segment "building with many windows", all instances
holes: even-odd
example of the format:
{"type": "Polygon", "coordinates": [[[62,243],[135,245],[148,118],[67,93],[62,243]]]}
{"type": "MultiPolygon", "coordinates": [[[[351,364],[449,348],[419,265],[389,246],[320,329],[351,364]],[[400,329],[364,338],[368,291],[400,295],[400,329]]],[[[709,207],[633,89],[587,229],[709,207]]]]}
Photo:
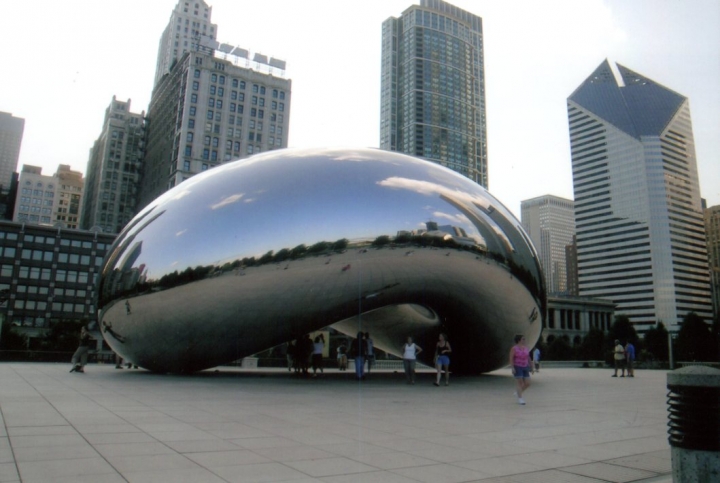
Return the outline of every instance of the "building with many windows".
{"type": "Polygon", "coordinates": [[[91,149],[86,171],[85,189],[82,210],[81,229],[97,228],[107,233],[119,233],[135,214],[135,208],[144,149],[145,135],[145,115],[131,112],[131,101],[119,101],[114,96],[106,111],[101,133],[91,149]]]}
{"type": "Polygon", "coordinates": [[[391,17],[382,24],[382,36],[380,148],[416,156],[439,163],[468,177],[484,187],[488,188],[488,167],[482,18],[440,0],[421,0],[420,5],[410,6],[399,18],[391,17]]]}
{"type": "Polygon", "coordinates": [[[575,232],[574,201],[551,195],[545,195],[540,197],[521,201],[521,220],[523,227],[530,237],[538,252],[543,267],[547,291],[551,294],[564,294],[568,293],[566,262],[566,246],[572,242],[575,232]]]}
{"type": "Polygon", "coordinates": [[[707,240],[708,254],[710,269],[713,299],[713,308],[715,317],[720,316],[720,205],[716,205],[705,209],[704,213],[705,227],[707,240]]]}
{"type": "Polygon", "coordinates": [[[114,240],[114,235],[4,221],[0,221],[0,291],[2,302],[0,306],[0,319],[21,328],[21,332],[31,337],[39,336],[61,320],[95,319],[95,283],[104,257],[114,240]]]}
{"type": "Polygon", "coordinates": [[[287,147],[291,96],[291,80],[284,77],[285,62],[256,53],[252,57],[248,51],[228,44],[219,44],[209,36],[198,36],[198,42],[191,45],[158,81],[153,91],[148,112],[147,138],[137,211],[161,194],[194,175],[228,161],[243,158],[256,153],[287,147]]]}
{"type": "Polygon", "coordinates": [[[684,317],[693,311],[709,322],[712,316],[707,250],[689,105],[687,98],[621,65],[614,66],[606,60],[571,94],[567,101],[574,189],[578,263],[579,291],[581,296],[606,299],[616,302],[616,313],[627,315],[640,333],[661,321],[672,331],[677,331],[684,317]]]}
{"type": "Polygon", "coordinates": [[[180,60],[184,53],[196,50],[201,37],[216,40],[217,26],[211,22],[212,12],[212,7],[208,6],[204,0],[179,0],[171,15],[170,21],[161,35],[159,44],[155,80],[154,85],[158,84],[164,75],[168,74],[174,65],[180,60]]]}
{"type": "Polygon", "coordinates": [[[24,130],[25,119],[16,117],[9,113],[0,112],[0,193],[7,194],[11,187],[13,173],[17,172],[19,157],[24,130]]]}
{"type": "Polygon", "coordinates": [[[54,176],[47,176],[42,174],[42,168],[29,165],[24,165],[19,177],[17,194],[14,210],[13,221],[35,224],[59,226],[76,229],[80,226],[80,207],[83,195],[84,180],[80,172],[71,170],[69,165],[60,164],[54,176]]]}

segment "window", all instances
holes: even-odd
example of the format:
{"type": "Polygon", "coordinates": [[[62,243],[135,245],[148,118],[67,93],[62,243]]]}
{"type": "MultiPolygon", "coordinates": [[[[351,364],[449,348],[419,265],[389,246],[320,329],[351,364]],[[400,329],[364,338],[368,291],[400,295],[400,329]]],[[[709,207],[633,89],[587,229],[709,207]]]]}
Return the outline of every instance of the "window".
{"type": "Polygon", "coordinates": [[[193,140],[193,132],[188,132],[187,135],[187,142],[192,142],[193,140]]]}
{"type": "Polygon", "coordinates": [[[216,102],[216,105],[217,109],[222,109],[223,102],[221,102],[223,101],[218,99],[216,102]]]}
{"type": "Polygon", "coordinates": [[[237,88],[238,86],[238,79],[232,79],[232,84],[231,84],[233,88],[237,88]]]}
{"type": "Polygon", "coordinates": [[[219,86],[217,94],[219,97],[223,97],[224,95],[224,88],[219,86]]]}
{"type": "Polygon", "coordinates": [[[184,155],[190,157],[192,154],[192,147],[190,146],[186,146],[185,148],[184,155]]]}
{"type": "Polygon", "coordinates": [[[199,82],[197,81],[193,81],[192,86],[192,90],[197,91],[199,90],[199,82]]]}
{"type": "Polygon", "coordinates": [[[207,116],[206,116],[208,120],[212,120],[214,117],[214,111],[210,110],[207,111],[207,116]]]}
{"type": "Polygon", "coordinates": [[[189,119],[188,123],[188,127],[191,129],[193,129],[195,126],[195,120],[193,119],[189,119]]]}
{"type": "Polygon", "coordinates": [[[278,91],[277,89],[273,89],[272,96],[274,98],[278,98],[278,91]]]}
{"type": "Polygon", "coordinates": [[[212,75],[211,73],[211,81],[213,82],[217,82],[218,78],[217,74],[213,73],[212,75]]]}
{"type": "Polygon", "coordinates": [[[199,69],[195,69],[194,73],[194,77],[196,78],[200,78],[201,71],[199,69]]]}
{"type": "Polygon", "coordinates": [[[215,150],[213,150],[211,154],[211,160],[216,161],[217,161],[217,156],[218,152],[215,150]]]}
{"type": "Polygon", "coordinates": [[[260,94],[264,95],[266,92],[266,88],[263,86],[261,86],[260,89],[260,94]]]}
{"type": "Polygon", "coordinates": [[[252,88],[252,92],[254,93],[258,93],[259,91],[259,86],[255,84],[253,84],[252,88]]]}
{"type": "Polygon", "coordinates": [[[285,92],[281,91],[279,94],[281,100],[284,100],[285,98],[285,92]]]}
{"type": "Polygon", "coordinates": [[[191,103],[197,103],[198,95],[193,93],[192,95],[191,93],[191,103]]]}
{"type": "Polygon", "coordinates": [[[208,164],[204,163],[202,165],[202,171],[206,171],[208,168],[208,164]]]}
{"type": "Polygon", "coordinates": [[[196,115],[196,110],[195,106],[191,106],[189,109],[189,115],[193,116],[196,115]]]}
{"type": "Polygon", "coordinates": [[[240,85],[239,87],[244,90],[246,87],[246,82],[244,81],[240,81],[240,85]]]}
{"type": "Polygon", "coordinates": [[[215,99],[213,98],[209,98],[208,101],[208,106],[211,107],[215,107],[215,99]]]}
{"type": "Polygon", "coordinates": [[[284,103],[279,103],[279,111],[284,111],[284,103]]]}

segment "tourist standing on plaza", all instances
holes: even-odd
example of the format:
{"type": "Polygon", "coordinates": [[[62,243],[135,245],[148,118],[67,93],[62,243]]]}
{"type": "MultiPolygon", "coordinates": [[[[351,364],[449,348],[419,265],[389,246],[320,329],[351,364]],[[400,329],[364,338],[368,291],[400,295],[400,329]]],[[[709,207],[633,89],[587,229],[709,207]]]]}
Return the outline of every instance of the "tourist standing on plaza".
{"type": "Polygon", "coordinates": [[[526,345],[525,337],[521,335],[514,336],[515,345],[510,349],[509,360],[509,364],[512,369],[512,373],[516,381],[517,388],[514,394],[518,399],[518,404],[525,405],[523,394],[530,386],[530,358],[529,349],[526,345]]]}
{"type": "Polygon", "coordinates": [[[289,372],[291,372],[295,364],[295,358],[296,346],[294,340],[286,343],[286,351],[287,367],[289,372]]]}
{"type": "Polygon", "coordinates": [[[407,337],[407,341],[402,348],[403,358],[403,364],[406,377],[408,384],[415,384],[415,370],[417,355],[421,353],[422,349],[414,343],[412,337],[407,337]]]}
{"type": "Polygon", "coordinates": [[[339,371],[346,371],[348,362],[347,357],[347,347],[345,341],[341,341],[337,349],[337,355],[338,367],[339,371]]]}
{"type": "Polygon", "coordinates": [[[367,353],[366,357],[367,361],[367,374],[370,374],[372,366],[373,366],[375,361],[374,344],[373,340],[370,336],[369,332],[365,332],[365,336],[367,347],[367,353]]]}
{"type": "Polygon", "coordinates": [[[449,343],[446,339],[445,333],[440,333],[438,342],[436,343],[435,362],[437,372],[436,379],[434,383],[435,386],[439,386],[443,368],[445,371],[445,386],[449,386],[449,379],[450,373],[449,369],[450,361],[449,355],[452,351],[449,343]]]}
{"type": "Polygon", "coordinates": [[[81,329],[79,345],[72,357],[71,362],[73,366],[69,372],[77,372],[84,373],[84,368],[87,363],[88,356],[90,345],[90,341],[92,338],[88,330],[86,322],[81,329]]]}
{"type": "Polygon", "coordinates": [[[298,341],[298,347],[296,348],[297,360],[299,370],[303,375],[307,376],[309,368],[309,361],[314,348],[313,342],[308,333],[298,341]]]}
{"type": "Polygon", "coordinates": [[[628,377],[634,377],[634,364],[633,364],[635,357],[635,347],[629,340],[625,348],[626,361],[627,373],[628,377]]]}
{"type": "Polygon", "coordinates": [[[325,335],[321,334],[315,337],[313,345],[312,359],[313,377],[317,377],[317,370],[320,369],[321,373],[324,372],[322,359],[323,355],[324,343],[324,336],[325,335]]]}
{"type": "Polygon", "coordinates": [[[533,360],[534,368],[533,372],[538,372],[539,374],[540,368],[540,363],[541,353],[539,349],[540,348],[536,346],[532,353],[533,355],[533,360]]]}
{"type": "Polygon", "coordinates": [[[355,340],[352,345],[351,351],[351,355],[354,359],[356,375],[357,380],[365,380],[364,369],[365,358],[367,354],[367,344],[363,332],[358,332],[355,340]]]}
{"type": "Polygon", "coordinates": [[[622,373],[620,377],[625,377],[625,351],[619,340],[615,340],[614,355],[614,374],[610,377],[617,377],[618,368],[619,370],[620,368],[622,373]]]}

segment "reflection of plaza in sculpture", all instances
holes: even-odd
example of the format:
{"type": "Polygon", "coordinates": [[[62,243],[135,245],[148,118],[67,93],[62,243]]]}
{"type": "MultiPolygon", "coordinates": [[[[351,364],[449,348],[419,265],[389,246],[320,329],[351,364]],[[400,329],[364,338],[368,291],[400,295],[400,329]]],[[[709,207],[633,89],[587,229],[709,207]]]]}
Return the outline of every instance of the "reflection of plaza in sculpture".
{"type": "MultiPolygon", "coordinates": [[[[98,308],[101,326],[113,329],[102,334],[118,354],[148,369],[165,372],[189,372],[240,359],[329,325],[350,336],[361,330],[372,332],[376,347],[394,355],[408,335],[429,347],[442,329],[453,343],[452,371],[470,373],[486,372],[504,366],[514,333],[524,333],[532,344],[539,336],[545,309],[545,294],[537,256],[519,222],[481,186],[438,165],[396,153],[368,149],[354,150],[279,150],[230,163],[194,177],[160,197],[139,214],[119,236],[107,258],[100,279],[98,308]],[[124,307],[127,299],[132,301],[132,313],[124,307]]],[[[432,362],[430,350],[424,362],[432,362]]]]}

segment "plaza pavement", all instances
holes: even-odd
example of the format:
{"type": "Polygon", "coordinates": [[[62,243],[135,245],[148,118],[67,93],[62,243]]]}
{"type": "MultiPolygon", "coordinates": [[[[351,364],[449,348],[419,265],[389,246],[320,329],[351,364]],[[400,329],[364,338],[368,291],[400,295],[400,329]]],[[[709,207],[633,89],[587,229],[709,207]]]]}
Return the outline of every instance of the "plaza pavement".
{"type": "Polygon", "coordinates": [[[519,406],[512,394],[515,384],[507,369],[476,377],[452,377],[450,387],[434,387],[432,373],[419,373],[416,385],[406,385],[403,375],[392,371],[374,372],[363,382],[354,381],[353,373],[329,369],[319,378],[298,378],[283,370],[221,368],[186,376],[160,375],[141,370],[117,370],[111,365],[88,365],[85,374],[69,373],[70,364],[0,363],[0,482],[153,482],[444,483],[480,481],[484,483],[527,483],[670,482],[671,464],[667,438],[666,371],[637,371],[636,378],[612,378],[610,369],[542,369],[526,394],[527,406],[519,406]]]}

